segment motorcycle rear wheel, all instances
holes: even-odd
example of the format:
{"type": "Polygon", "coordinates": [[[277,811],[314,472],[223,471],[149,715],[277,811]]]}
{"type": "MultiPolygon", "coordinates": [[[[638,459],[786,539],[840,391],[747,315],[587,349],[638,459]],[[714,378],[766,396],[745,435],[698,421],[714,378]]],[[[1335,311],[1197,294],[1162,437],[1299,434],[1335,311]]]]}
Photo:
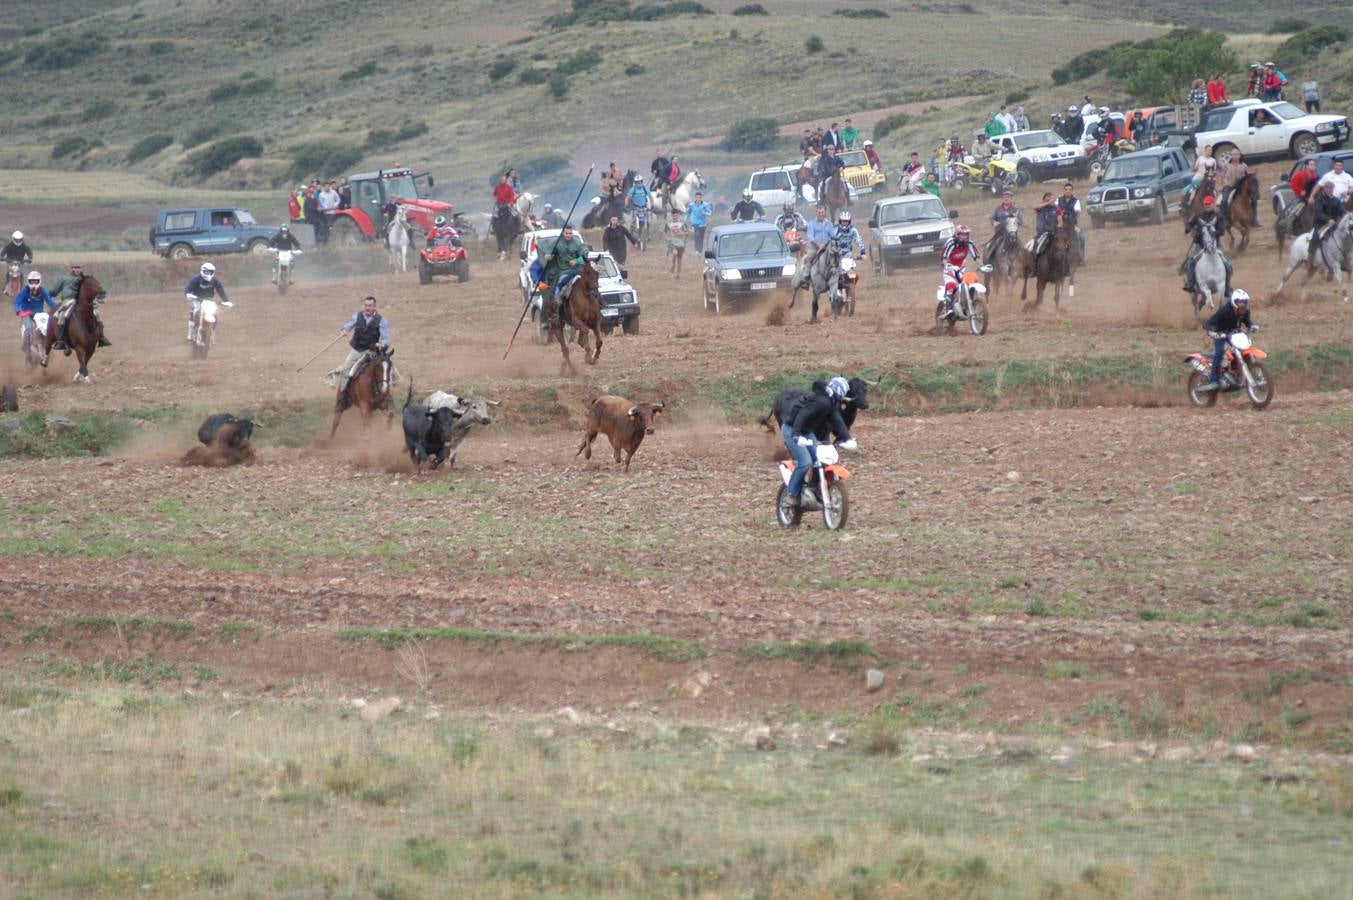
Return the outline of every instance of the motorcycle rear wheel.
{"type": "Polygon", "coordinates": [[[1246,385],[1246,393],[1254,410],[1262,410],[1270,404],[1275,394],[1274,382],[1270,373],[1264,364],[1256,361],[1247,364],[1254,381],[1253,385],[1246,385]]]}
{"type": "Polygon", "coordinates": [[[827,483],[824,493],[822,505],[823,523],[826,529],[834,531],[845,527],[848,519],[849,509],[847,495],[844,486],[840,481],[833,480],[827,483]]]}
{"type": "Polygon", "coordinates": [[[1202,391],[1201,388],[1208,383],[1208,377],[1202,373],[1194,370],[1190,375],[1187,385],[1187,395],[1192,406],[1205,408],[1215,406],[1218,391],[1202,391]]]}
{"type": "Polygon", "coordinates": [[[776,516],[778,524],[783,528],[789,528],[796,527],[800,524],[802,516],[802,509],[788,496],[787,485],[781,485],[776,498],[776,516]]]}
{"type": "Polygon", "coordinates": [[[945,310],[945,306],[944,301],[938,301],[935,313],[935,330],[937,334],[946,333],[953,330],[954,324],[945,310]]]}

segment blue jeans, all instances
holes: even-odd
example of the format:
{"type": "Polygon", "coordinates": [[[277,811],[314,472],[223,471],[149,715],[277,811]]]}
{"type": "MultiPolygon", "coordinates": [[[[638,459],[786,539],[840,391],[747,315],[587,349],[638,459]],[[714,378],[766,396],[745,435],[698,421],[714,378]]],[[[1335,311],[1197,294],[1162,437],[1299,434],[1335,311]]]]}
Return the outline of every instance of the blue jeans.
{"type": "Polygon", "coordinates": [[[1225,356],[1228,345],[1228,337],[1214,338],[1214,354],[1212,362],[1212,380],[1220,384],[1222,378],[1224,361],[1225,356]]]}
{"type": "Polygon", "coordinates": [[[787,492],[791,497],[798,498],[801,493],[804,482],[813,464],[813,458],[810,447],[800,446],[796,440],[798,436],[788,424],[781,424],[781,435],[795,464],[795,468],[792,474],[788,485],[787,492]]]}

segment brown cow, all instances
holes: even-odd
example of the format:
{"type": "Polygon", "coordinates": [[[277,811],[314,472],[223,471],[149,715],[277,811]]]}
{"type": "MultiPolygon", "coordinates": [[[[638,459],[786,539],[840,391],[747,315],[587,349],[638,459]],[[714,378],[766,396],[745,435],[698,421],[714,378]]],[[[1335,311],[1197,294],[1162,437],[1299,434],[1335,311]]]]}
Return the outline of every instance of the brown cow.
{"type": "Polygon", "coordinates": [[[591,459],[591,443],[600,432],[606,434],[613,448],[615,461],[620,463],[622,450],[627,453],[624,463],[626,473],[632,458],[646,435],[654,432],[654,418],[665,409],[665,403],[634,403],[624,398],[606,394],[593,401],[588,410],[584,437],[575,456],[585,452],[585,459],[591,459]]]}

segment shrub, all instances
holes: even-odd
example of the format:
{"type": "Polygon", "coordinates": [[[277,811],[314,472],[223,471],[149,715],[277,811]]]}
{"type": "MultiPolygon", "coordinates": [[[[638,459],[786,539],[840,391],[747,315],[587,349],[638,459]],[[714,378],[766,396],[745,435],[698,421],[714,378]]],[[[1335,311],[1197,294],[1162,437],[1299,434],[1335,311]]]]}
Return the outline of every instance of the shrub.
{"type": "Polygon", "coordinates": [[[522,69],[518,76],[519,83],[526,85],[542,84],[547,81],[549,77],[548,73],[544,70],[535,68],[522,69]]]}
{"type": "Polygon", "coordinates": [[[173,137],[168,134],[150,134],[136,142],[126,153],[126,163],[134,164],[153,156],[173,143],[173,137]]]}
{"type": "Polygon", "coordinates": [[[162,89],[154,89],[147,92],[146,97],[146,101],[154,101],[162,99],[167,96],[166,92],[162,89]]]}
{"type": "Polygon", "coordinates": [[[1028,99],[1031,95],[1034,86],[1025,86],[1012,91],[1006,95],[1004,102],[1007,105],[1013,105],[1021,103],[1028,99]]]}
{"type": "Polygon", "coordinates": [[[241,159],[262,156],[263,146],[259,140],[250,136],[238,136],[228,138],[215,142],[192,154],[187,160],[186,169],[188,174],[203,177],[207,177],[228,169],[241,159]]]}
{"type": "Polygon", "coordinates": [[[627,19],[631,12],[628,0],[573,0],[573,8],[571,12],[551,17],[546,20],[546,24],[555,29],[560,29],[576,25],[595,25],[610,21],[617,21],[627,19]]]}
{"type": "Polygon", "coordinates": [[[491,81],[498,81],[505,77],[513,71],[517,64],[517,60],[512,57],[501,57],[490,65],[488,72],[491,81]]]}
{"type": "Polygon", "coordinates": [[[373,75],[380,71],[376,61],[372,60],[364,63],[356,68],[345,71],[339,75],[339,81],[344,82],[361,79],[373,75]]]}
{"type": "Polygon", "coordinates": [[[643,65],[635,63],[630,63],[624,69],[624,74],[631,77],[643,74],[647,71],[643,65]]]}
{"type": "Polygon", "coordinates": [[[369,149],[374,149],[389,146],[424,135],[429,131],[428,125],[421,121],[410,121],[405,123],[397,129],[371,129],[368,134],[366,145],[369,149]]]}
{"type": "Polygon", "coordinates": [[[153,41],[145,46],[144,52],[146,56],[155,57],[166,55],[174,51],[175,45],[172,40],[162,39],[153,41]]]}
{"type": "Polygon", "coordinates": [[[642,4],[636,7],[629,13],[628,18],[633,21],[650,21],[684,15],[705,15],[712,14],[712,10],[695,0],[672,0],[672,2],[661,4],[642,4]]]}
{"type": "Polygon", "coordinates": [[[805,41],[805,49],[807,53],[812,54],[819,53],[825,49],[824,43],[820,37],[816,35],[811,35],[805,41]]]}
{"type": "Polygon", "coordinates": [[[74,136],[60,142],[54,146],[51,155],[52,159],[57,160],[69,158],[77,158],[83,156],[90,151],[104,146],[103,141],[95,138],[89,138],[82,136],[74,136]]]}
{"type": "Polygon", "coordinates": [[[556,68],[555,74],[566,76],[591,70],[600,64],[602,60],[601,54],[593,49],[586,49],[573,54],[556,68]]]}
{"type": "Polygon", "coordinates": [[[96,99],[86,104],[81,113],[81,119],[85,121],[96,121],[108,118],[117,112],[118,108],[117,104],[109,99],[96,99]]]}
{"type": "Polygon", "coordinates": [[[556,76],[549,81],[548,90],[553,99],[557,100],[561,100],[566,98],[568,94],[568,83],[566,78],[562,76],[556,76]]]}
{"type": "MultiPolygon", "coordinates": [[[[1290,69],[1303,64],[1326,47],[1347,41],[1350,33],[1342,27],[1329,25],[1304,29],[1286,40],[1275,51],[1276,61],[1290,69]]],[[[1296,73],[1288,72],[1289,79],[1296,73]]]]}
{"type": "Polygon", "coordinates": [[[729,151],[764,151],[772,148],[778,139],[779,127],[774,119],[759,117],[742,120],[734,124],[722,142],[722,148],[729,151]]]}
{"type": "Polygon", "coordinates": [[[844,9],[838,9],[833,12],[834,15],[854,19],[877,19],[888,18],[889,14],[884,10],[876,8],[865,8],[855,9],[848,8],[844,9]]]}
{"type": "Polygon", "coordinates": [[[1267,29],[1266,33],[1271,35],[1296,33],[1313,28],[1310,22],[1292,17],[1285,17],[1274,20],[1267,29]]]}
{"type": "Polygon", "coordinates": [[[139,73],[129,78],[129,83],[133,85],[146,85],[154,82],[154,75],[149,73],[139,73]]]}
{"type": "Polygon", "coordinates": [[[108,40],[101,35],[87,34],[67,36],[47,41],[33,46],[25,53],[24,60],[27,65],[39,69],[59,70],[85,64],[90,56],[101,54],[108,49],[108,40]]]}
{"type": "Polygon", "coordinates": [[[184,149],[191,149],[209,140],[226,131],[231,127],[231,123],[223,120],[201,125],[195,128],[186,135],[181,142],[184,149]]]}
{"type": "Polygon", "coordinates": [[[737,16],[750,16],[754,15],[761,16],[768,16],[769,14],[763,5],[759,3],[751,3],[737,7],[732,11],[732,15],[737,16]]]}
{"type": "Polygon", "coordinates": [[[1182,40],[1170,42],[1151,50],[1128,79],[1127,86],[1132,95],[1143,102],[1183,102],[1193,80],[1201,73],[1231,72],[1240,65],[1235,51],[1226,46],[1225,35],[1215,32],[1202,32],[1182,40]]]}
{"type": "Polygon", "coordinates": [[[207,96],[209,101],[218,102],[236,98],[261,95],[272,91],[274,87],[274,80],[270,78],[245,77],[238,81],[223,83],[210,90],[207,96]]]}
{"type": "Polygon", "coordinates": [[[910,116],[906,113],[897,113],[881,119],[873,128],[873,140],[879,140],[894,132],[900,131],[910,120],[910,116]]]}
{"type": "Polygon", "coordinates": [[[338,177],[352,168],[363,156],[363,149],[339,141],[327,140],[317,140],[293,146],[290,151],[293,162],[289,172],[289,178],[294,181],[314,174],[324,178],[338,177]]]}

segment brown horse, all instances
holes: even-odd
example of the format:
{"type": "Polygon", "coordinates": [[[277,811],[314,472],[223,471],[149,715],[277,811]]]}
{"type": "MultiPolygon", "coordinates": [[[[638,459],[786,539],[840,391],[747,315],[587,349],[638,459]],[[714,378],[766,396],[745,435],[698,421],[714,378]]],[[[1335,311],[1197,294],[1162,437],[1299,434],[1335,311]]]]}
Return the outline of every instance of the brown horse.
{"type": "Polygon", "coordinates": [[[1255,208],[1254,203],[1259,194],[1259,184],[1256,174],[1250,173],[1243,179],[1232,194],[1228,204],[1225,231],[1230,247],[1238,253],[1244,252],[1249,244],[1255,208]],[[1234,231],[1239,231],[1241,236],[1240,247],[1236,249],[1234,231]]]}
{"type": "Polygon", "coordinates": [[[818,205],[826,206],[829,213],[829,221],[836,222],[840,212],[846,209],[848,201],[848,190],[839,170],[823,183],[818,205]]]}
{"type": "Polygon", "coordinates": [[[1214,170],[1209,170],[1205,175],[1202,181],[1189,197],[1187,206],[1181,206],[1181,214],[1191,218],[1201,213],[1204,208],[1204,198],[1217,196],[1214,170]]]}
{"type": "Polygon", "coordinates": [[[550,291],[549,304],[545,312],[549,331],[546,343],[551,339],[558,340],[563,356],[560,373],[576,374],[563,333],[563,324],[570,325],[575,331],[578,345],[584,349],[586,362],[590,365],[597,363],[602,345],[602,338],[600,330],[601,308],[598,273],[591,263],[582,266],[581,274],[571,284],[565,302],[565,321],[561,324],[552,292],[550,291]],[[589,345],[589,334],[595,336],[596,348],[594,352],[589,345]]]}
{"type": "Polygon", "coordinates": [[[334,436],[344,411],[354,406],[361,412],[363,429],[367,429],[372,413],[384,410],[387,414],[387,425],[393,422],[394,408],[390,394],[391,379],[393,374],[392,349],[373,350],[371,356],[348,381],[345,387],[340,388],[337,395],[330,437],[334,436]]]}
{"type": "MultiPolygon", "coordinates": [[[[96,300],[101,302],[106,294],[99,282],[92,276],[84,274],[79,279],[76,299],[65,325],[64,354],[68,356],[74,350],[78,361],[78,369],[73,380],[77,382],[88,382],[90,378],[87,365],[97,349],[100,332],[99,324],[94,312],[96,300]]],[[[61,332],[56,316],[51,316],[42,346],[42,364],[45,368],[49,361],[49,355],[61,332]]]]}
{"type": "Polygon", "coordinates": [[[1036,280],[1036,298],[1033,304],[1034,309],[1041,306],[1046,285],[1051,282],[1054,287],[1054,303],[1060,310],[1060,294],[1061,284],[1071,273],[1073,258],[1073,246],[1078,241],[1074,215],[1059,216],[1058,224],[1044,252],[1035,261],[1031,252],[1026,250],[1023,254],[1023,283],[1020,299],[1027,300],[1027,281],[1032,274],[1036,280]]]}

